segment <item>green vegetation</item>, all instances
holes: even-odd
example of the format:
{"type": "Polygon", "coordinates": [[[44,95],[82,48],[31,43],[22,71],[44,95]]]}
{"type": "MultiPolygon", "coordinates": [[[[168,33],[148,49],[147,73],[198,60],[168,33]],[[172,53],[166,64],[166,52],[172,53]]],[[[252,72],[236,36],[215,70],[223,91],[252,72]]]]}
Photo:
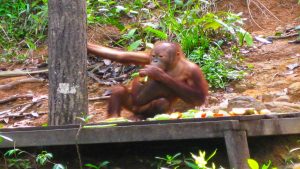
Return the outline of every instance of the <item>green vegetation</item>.
{"type": "Polygon", "coordinates": [[[107,167],[109,163],[108,161],[105,161],[101,162],[97,165],[92,164],[88,163],[90,164],[85,164],[85,167],[88,167],[90,169],[101,169],[107,167]]]}
{"type": "Polygon", "coordinates": [[[160,160],[160,163],[159,163],[157,168],[161,168],[162,166],[169,167],[176,169],[180,167],[180,166],[183,161],[181,159],[177,159],[180,157],[181,153],[178,153],[174,155],[167,155],[164,157],[156,157],[156,159],[160,160]]]}
{"type": "MultiPolygon", "coordinates": [[[[215,88],[224,88],[230,81],[242,78],[245,74],[244,69],[240,66],[242,59],[239,52],[240,47],[245,44],[249,46],[253,44],[251,35],[242,28],[243,20],[240,14],[236,14],[229,12],[216,12],[214,8],[216,1],[200,0],[187,0],[189,1],[177,0],[173,1],[169,0],[144,0],[124,1],[102,0],[87,0],[87,18],[89,26],[99,24],[112,25],[118,28],[121,33],[121,37],[117,40],[111,43],[112,46],[121,46],[131,51],[140,50],[151,47],[155,41],[160,40],[174,41],[180,43],[187,57],[194,62],[201,66],[211,86],[215,88]]],[[[11,0],[0,0],[1,5],[0,8],[0,53],[2,51],[1,61],[21,61],[26,59],[30,51],[34,50],[46,39],[47,21],[47,0],[11,0]]]]}
{"type": "MultiPolygon", "coordinates": [[[[157,167],[159,169],[166,167],[167,168],[178,169],[187,167],[193,169],[215,169],[217,168],[216,166],[213,162],[209,167],[209,160],[213,157],[214,157],[217,151],[216,149],[209,157],[206,157],[206,152],[204,151],[199,150],[199,154],[197,155],[191,153],[191,158],[183,158],[181,157],[181,153],[178,153],[174,155],[167,155],[164,157],[156,157],[156,159],[160,160],[160,161],[157,167]]],[[[218,168],[222,168],[223,167],[218,167],[218,168]]]]}
{"type": "Polygon", "coordinates": [[[248,167],[249,165],[250,169],[277,169],[276,167],[272,167],[272,164],[271,166],[272,162],[270,161],[269,160],[267,164],[264,164],[260,167],[257,161],[253,159],[248,159],[247,163],[248,161],[248,167]]]}
{"type": "MultiPolygon", "coordinates": [[[[5,162],[4,167],[7,168],[26,169],[37,168],[42,166],[46,166],[48,164],[52,165],[52,169],[65,169],[65,167],[61,164],[52,162],[53,157],[52,153],[46,152],[48,151],[43,151],[40,153],[36,155],[30,153],[26,151],[21,150],[15,147],[13,149],[6,151],[3,156],[5,162]]],[[[10,142],[14,142],[14,146],[15,145],[15,141],[10,138],[3,135],[0,135],[0,143],[1,143],[5,140],[9,141],[10,142]]]]}
{"type": "Polygon", "coordinates": [[[5,62],[10,61],[14,61],[14,59],[18,61],[22,61],[26,59],[29,53],[36,49],[38,45],[44,41],[46,37],[48,14],[47,0],[0,0],[0,52],[2,52],[2,56],[0,60],[5,62]],[[25,52],[24,49],[28,49],[25,52]]]}

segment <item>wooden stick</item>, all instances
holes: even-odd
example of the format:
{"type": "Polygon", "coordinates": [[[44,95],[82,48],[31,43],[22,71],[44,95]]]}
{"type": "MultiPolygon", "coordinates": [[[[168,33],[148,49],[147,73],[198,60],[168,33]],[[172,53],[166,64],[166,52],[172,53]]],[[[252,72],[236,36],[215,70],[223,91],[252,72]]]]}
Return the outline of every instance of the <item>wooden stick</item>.
{"type": "Polygon", "coordinates": [[[299,35],[299,33],[295,33],[293,34],[282,36],[270,36],[269,35],[268,40],[269,38],[273,40],[274,38],[274,40],[279,39],[284,39],[297,36],[299,35]]]}
{"type": "Polygon", "coordinates": [[[98,82],[100,84],[107,85],[111,85],[111,83],[104,81],[95,76],[92,72],[88,72],[88,76],[92,78],[98,82]]]}
{"type": "Polygon", "coordinates": [[[106,100],[110,98],[110,96],[103,96],[99,97],[96,97],[87,99],[90,101],[102,100],[106,100]]]}
{"type": "Polygon", "coordinates": [[[11,71],[6,71],[0,72],[0,77],[12,77],[23,76],[42,73],[47,73],[48,71],[48,69],[44,69],[46,70],[31,71],[23,71],[19,70],[11,71]]]}
{"type": "Polygon", "coordinates": [[[15,96],[11,96],[11,97],[0,100],[0,104],[2,104],[12,101],[19,99],[32,99],[33,97],[33,95],[13,95],[15,96]]]}
{"type": "Polygon", "coordinates": [[[9,83],[4,85],[0,85],[0,90],[7,90],[12,88],[17,85],[24,83],[37,83],[44,82],[44,80],[42,79],[33,78],[29,78],[27,79],[23,79],[15,81],[9,83]]]}

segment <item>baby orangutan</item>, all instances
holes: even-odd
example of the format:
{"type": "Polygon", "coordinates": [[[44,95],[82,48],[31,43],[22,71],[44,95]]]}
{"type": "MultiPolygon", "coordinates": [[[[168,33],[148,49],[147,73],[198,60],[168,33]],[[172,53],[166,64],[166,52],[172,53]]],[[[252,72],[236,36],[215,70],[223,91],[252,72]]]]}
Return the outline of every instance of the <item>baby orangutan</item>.
{"type": "Polygon", "coordinates": [[[177,43],[163,42],[156,42],[154,48],[149,52],[130,52],[113,49],[88,43],[88,52],[101,57],[126,64],[131,64],[142,65],[143,67],[139,72],[140,77],[136,77],[129,86],[118,86],[112,89],[112,94],[109,101],[108,110],[109,117],[119,117],[120,115],[121,108],[124,108],[143,118],[154,116],[154,115],[168,112],[171,108],[173,102],[179,98],[185,102],[195,106],[199,106],[203,104],[208,94],[208,85],[199,66],[186,59],[181,48],[177,43]],[[147,77],[148,80],[142,82],[141,77],[147,77]]]}

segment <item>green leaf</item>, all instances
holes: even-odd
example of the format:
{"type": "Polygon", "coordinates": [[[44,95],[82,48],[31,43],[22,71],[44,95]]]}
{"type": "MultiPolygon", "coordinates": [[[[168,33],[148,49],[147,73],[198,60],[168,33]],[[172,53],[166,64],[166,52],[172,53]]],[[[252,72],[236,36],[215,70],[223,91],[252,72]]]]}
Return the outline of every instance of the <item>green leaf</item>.
{"type": "Polygon", "coordinates": [[[61,164],[55,164],[52,169],[67,169],[61,164]]]}
{"type": "Polygon", "coordinates": [[[159,30],[153,28],[149,26],[144,29],[145,32],[154,34],[154,35],[162,40],[166,40],[168,37],[169,36],[165,33],[159,30]]]}
{"type": "Polygon", "coordinates": [[[12,150],[8,150],[4,155],[5,157],[9,157],[13,155],[19,153],[17,152],[21,152],[21,150],[19,149],[10,149],[12,150]]]}
{"type": "Polygon", "coordinates": [[[191,168],[194,169],[199,169],[199,168],[196,164],[186,161],[185,160],[186,165],[191,168]]]}
{"type": "Polygon", "coordinates": [[[140,40],[138,40],[134,42],[131,44],[129,44],[131,45],[127,47],[128,52],[129,51],[133,51],[137,49],[142,43],[142,42],[141,38],[140,40]]]}
{"type": "Polygon", "coordinates": [[[100,163],[98,167],[99,168],[101,168],[106,166],[111,162],[107,161],[104,161],[100,163]]]}
{"type": "Polygon", "coordinates": [[[118,5],[117,7],[116,5],[116,12],[120,13],[121,12],[126,10],[127,9],[123,6],[118,5]]]}
{"type": "Polygon", "coordinates": [[[156,115],[152,118],[151,118],[146,119],[150,121],[161,120],[170,120],[171,118],[169,114],[160,114],[156,115]]]}
{"type": "Polygon", "coordinates": [[[262,169],[269,169],[270,165],[271,165],[271,161],[269,159],[268,164],[263,164],[262,169]]]}
{"type": "Polygon", "coordinates": [[[136,72],[131,74],[131,78],[134,78],[139,76],[139,72],[136,72]]]}
{"type": "Polygon", "coordinates": [[[178,6],[182,7],[184,3],[183,2],[182,0],[174,0],[175,4],[178,6]]]}
{"type": "Polygon", "coordinates": [[[247,32],[247,34],[246,32],[244,38],[248,46],[252,46],[253,44],[253,39],[251,35],[249,35],[251,34],[247,32]]]}
{"type": "Polygon", "coordinates": [[[85,166],[90,168],[93,169],[99,169],[96,165],[90,164],[85,164],[85,166]]]}
{"type": "Polygon", "coordinates": [[[52,154],[47,152],[48,151],[43,151],[36,157],[36,161],[39,165],[43,165],[42,166],[46,164],[46,162],[53,158],[53,155],[52,154]]]}
{"type": "Polygon", "coordinates": [[[217,151],[217,149],[205,160],[209,161],[214,155],[215,157],[215,155],[217,151]]]}
{"type": "Polygon", "coordinates": [[[123,38],[129,39],[133,38],[137,29],[138,28],[133,28],[135,29],[131,29],[128,33],[123,36],[123,38]]]}
{"type": "Polygon", "coordinates": [[[204,25],[204,30],[210,29],[217,30],[221,27],[221,26],[222,25],[217,22],[211,22],[204,25]]]}
{"type": "Polygon", "coordinates": [[[259,169],[259,164],[257,163],[258,162],[253,159],[248,159],[247,161],[248,165],[250,168],[251,169],[259,169]]]}

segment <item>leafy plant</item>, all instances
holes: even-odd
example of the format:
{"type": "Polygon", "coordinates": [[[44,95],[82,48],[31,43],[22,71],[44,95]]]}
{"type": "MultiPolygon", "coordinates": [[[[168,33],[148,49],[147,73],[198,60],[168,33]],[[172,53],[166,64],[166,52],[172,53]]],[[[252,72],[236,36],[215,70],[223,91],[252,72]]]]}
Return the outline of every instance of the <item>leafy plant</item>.
{"type": "Polygon", "coordinates": [[[1,60],[4,61],[10,61],[14,56],[18,56],[18,59],[22,61],[27,57],[29,52],[21,52],[21,48],[26,48],[30,50],[35,50],[37,45],[46,38],[45,34],[47,30],[48,14],[47,0],[1,0],[0,13],[0,49],[2,49],[3,54],[1,60]]]}
{"type": "Polygon", "coordinates": [[[199,151],[199,155],[196,155],[191,153],[192,157],[192,159],[185,160],[186,165],[193,169],[215,169],[216,167],[214,163],[212,163],[211,167],[207,166],[208,165],[208,161],[215,155],[217,150],[215,150],[207,159],[206,156],[206,152],[204,151],[199,151]]]}
{"type": "Polygon", "coordinates": [[[36,169],[37,165],[43,166],[47,164],[48,163],[53,164],[53,169],[65,169],[65,167],[61,164],[54,163],[50,160],[54,157],[53,156],[52,154],[47,152],[48,151],[43,151],[39,154],[36,156],[25,151],[16,148],[9,150],[4,154],[4,156],[8,163],[8,167],[13,167],[19,169],[27,169],[32,168],[32,165],[34,165],[36,169]],[[29,159],[35,159],[35,162],[37,163],[32,164],[31,160],[29,159]]]}
{"type": "MultiPolygon", "coordinates": [[[[292,164],[292,165],[299,162],[300,160],[300,152],[299,154],[300,150],[300,147],[297,147],[290,149],[288,153],[285,158],[285,162],[288,164],[292,164]]],[[[298,140],[297,143],[300,143],[300,140],[298,140]]]]}
{"type": "Polygon", "coordinates": [[[53,155],[52,154],[47,152],[48,151],[42,151],[41,153],[37,155],[36,160],[36,161],[38,164],[43,166],[44,165],[53,158],[53,155]]]}
{"type": "Polygon", "coordinates": [[[30,160],[25,158],[20,158],[21,155],[25,153],[26,152],[19,150],[21,149],[10,149],[12,150],[8,150],[4,155],[5,158],[7,158],[8,166],[9,167],[13,167],[19,169],[28,169],[32,167],[31,164],[30,160]]]}
{"type": "MultiPolygon", "coordinates": [[[[248,159],[247,161],[248,165],[250,168],[251,169],[260,169],[260,167],[257,161],[253,159],[248,159]]],[[[271,164],[273,162],[269,161],[268,162],[267,164],[263,164],[261,168],[262,169],[277,169],[276,167],[272,167],[271,164]]]]}
{"type": "Polygon", "coordinates": [[[85,166],[91,169],[102,169],[108,166],[109,162],[107,161],[102,161],[104,162],[100,162],[98,165],[90,164],[85,164],[85,166]]]}
{"type": "MultiPolygon", "coordinates": [[[[236,14],[228,12],[220,12],[214,13],[208,12],[213,4],[204,0],[191,0],[185,3],[179,0],[173,3],[169,0],[165,0],[160,3],[156,3],[160,10],[165,13],[153,17],[161,18],[158,25],[155,21],[151,23],[147,22],[147,24],[153,26],[149,28],[153,28],[161,33],[144,38],[145,34],[141,33],[137,34],[138,27],[134,25],[131,25],[131,29],[126,36],[127,40],[137,39],[139,40],[133,42],[135,48],[141,45],[142,42],[146,43],[154,40],[155,39],[167,39],[171,41],[176,41],[180,43],[187,57],[194,62],[201,66],[211,86],[215,88],[224,88],[230,81],[240,79],[246,74],[241,68],[237,69],[238,66],[241,62],[239,51],[239,47],[245,43],[249,46],[251,46],[253,42],[251,35],[242,28],[243,20],[240,14],[236,14]],[[222,48],[224,47],[231,49],[226,51],[222,48]],[[225,55],[230,55],[230,58],[225,58],[225,55]]],[[[145,30],[141,30],[140,32],[145,32],[145,30]]]]}
{"type": "Polygon", "coordinates": [[[167,167],[171,167],[175,169],[179,168],[181,163],[182,163],[182,160],[178,159],[181,154],[182,153],[178,153],[174,155],[167,155],[164,157],[154,157],[157,159],[161,160],[158,168],[161,168],[161,166],[167,167]]]}

